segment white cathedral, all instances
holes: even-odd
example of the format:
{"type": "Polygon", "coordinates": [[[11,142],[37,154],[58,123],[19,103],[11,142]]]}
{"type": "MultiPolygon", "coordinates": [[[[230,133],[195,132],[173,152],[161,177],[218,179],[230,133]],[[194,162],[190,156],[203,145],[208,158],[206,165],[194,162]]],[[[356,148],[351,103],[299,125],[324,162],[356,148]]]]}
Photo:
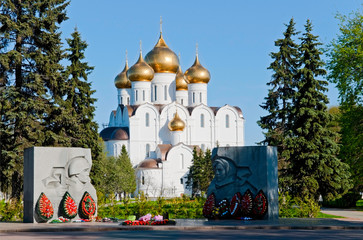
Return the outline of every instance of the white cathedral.
{"type": "Polygon", "coordinates": [[[225,105],[221,107],[209,107],[207,103],[207,87],[211,77],[209,71],[200,64],[197,52],[194,64],[183,73],[180,66],[178,57],[166,44],[160,31],[160,36],[154,48],[143,58],[141,50],[138,61],[129,69],[127,59],[124,70],[116,76],[114,82],[118,92],[118,108],[111,112],[108,127],[103,129],[100,134],[105,143],[108,155],[117,157],[121,152],[122,145],[126,146],[132,164],[136,170],[137,182],[137,193],[143,192],[150,197],[175,197],[190,193],[190,189],[186,187],[187,175],[192,162],[194,147],[202,150],[211,149],[217,146],[244,146],[244,119],[241,109],[235,106],[225,105]]]}

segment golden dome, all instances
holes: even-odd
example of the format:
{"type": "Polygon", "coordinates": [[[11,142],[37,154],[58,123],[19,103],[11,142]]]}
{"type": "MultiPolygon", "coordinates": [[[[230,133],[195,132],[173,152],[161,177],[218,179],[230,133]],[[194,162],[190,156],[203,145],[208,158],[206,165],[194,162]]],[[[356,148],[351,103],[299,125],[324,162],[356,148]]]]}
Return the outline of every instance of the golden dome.
{"type": "Polygon", "coordinates": [[[146,63],[148,63],[153,69],[156,73],[176,73],[178,69],[179,65],[179,60],[177,56],[167,45],[164,40],[161,32],[160,35],[158,42],[150,52],[146,54],[145,59],[146,63]]]}
{"type": "Polygon", "coordinates": [[[189,83],[208,83],[211,77],[210,76],[210,72],[200,64],[198,56],[198,54],[197,53],[196,58],[194,64],[185,72],[185,76],[189,83]]]}
{"type": "Polygon", "coordinates": [[[188,82],[184,76],[184,73],[182,71],[180,66],[179,65],[178,71],[177,71],[175,80],[176,82],[176,89],[177,91],[182,90],[183,90],[187,91],[188,89],[188,82]]]}
{"type": "Polygon", "coordinates": [[[173,119],[168,123],[168,127],[170,131],[183,131],[185,127],[185,124],[183,120],[181,119],[180,118],[177,112],[176,112],[173,119]]]}
{"type": "Polygon", "coordinates": [[[154,75],[154,71],[144,60],[142,56],[142,52],[140,50],[140,55],[138,60],[127,72],[127,76],[130,80],[131,81],[150,81],[153,79],[154,75]]]}
{"type": "Polygon", "coordinates": [[[129,69],[128,65],[128,61],[126,60],[125,66],[121,73],[120,73],[116,76],[114,80],[114,85],[115,83],[116,88],[120,89],[121,88],[131,88],[131,82],[127,76],[127,70],[129,69]]]}

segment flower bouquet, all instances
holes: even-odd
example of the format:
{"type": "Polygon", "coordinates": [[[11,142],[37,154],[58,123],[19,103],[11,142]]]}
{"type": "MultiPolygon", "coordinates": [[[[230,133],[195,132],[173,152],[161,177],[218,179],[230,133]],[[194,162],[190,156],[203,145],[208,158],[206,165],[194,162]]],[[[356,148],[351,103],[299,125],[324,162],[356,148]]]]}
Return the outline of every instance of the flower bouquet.
{"type": "Polygon", "coordinates": [[[173,220],[163,219],[163,216],[159,215],[153,216],[149,213],[144,216],[140,217],[138,220],[127,220],[121,223],[123,225],[131,226],[150,225],[174,225],[177,223],[173,220]]]}

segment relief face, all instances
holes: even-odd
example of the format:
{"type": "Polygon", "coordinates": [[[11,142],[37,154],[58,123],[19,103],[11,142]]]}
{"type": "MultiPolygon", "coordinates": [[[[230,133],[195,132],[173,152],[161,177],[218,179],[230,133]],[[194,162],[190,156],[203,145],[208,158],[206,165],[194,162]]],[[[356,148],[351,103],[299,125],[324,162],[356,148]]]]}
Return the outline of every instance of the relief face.
{"type": "Polygon", "coordinates": [[[215,176],[210,185],[208,189],[207,195],[214,193],[218,202],[225,198],[232,198],[235,193],[243,191],[245,187],[252,190],[250,191],[256,191],[256,189],[248,180],[252,174],[248,166],[241,166],[237,167],[234,160],[224,156],[220,156],[216,155],[213,159],[213,168],[215,176]]]}

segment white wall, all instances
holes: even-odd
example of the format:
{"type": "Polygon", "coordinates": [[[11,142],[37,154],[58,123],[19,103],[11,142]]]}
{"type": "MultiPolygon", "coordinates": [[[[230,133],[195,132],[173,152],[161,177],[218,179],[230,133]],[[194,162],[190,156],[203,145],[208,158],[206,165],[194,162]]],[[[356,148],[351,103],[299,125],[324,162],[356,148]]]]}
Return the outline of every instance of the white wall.
{"type": "Polygon", "coordinates": [[[191,83],[193,84],[188,84],[188,96],[189,106],[196,106],[202,103],[206,105],[207,105],[207,87],[208,85],[204,83],[191,83]]]}
{"type": "Polygon", "coordinates": [[[151,82],[147,81],[134,81],[132,82],[131,99],[131,105],[139,105],[147,102],[151,102],[151,95],[150,90],[151,92],[150,85],[151,87],[151,82]]]}
{"type": "Polygon", "coordinates": [[[145,169],[141,168],[136,170],[137,184],[136,195],[142,191],[144,192],[144,194],[150,197],[158,197],[162,195],[162,169],[145,169]]]}
{"type": "Polygon", "coordinates": [[[188,91],[184,90],[178,90],[180,91],[176,91],[176,102],[184,106],[188,106],[189,102],[188,101],[188,91]]]}
{"type": "Polygon", "coordinates": [[[135,113],[135,115],[130,118],[130,151],[129,151],[131,162],[132,160],[133,165],[137,165],[146,158],[152,157],[150,155],[147,155],[146,146],[148,143],[150,151],[154,151],[158,143],[159,135],[159,113],[157,109],[150,103],[146,103],[138,107],[135,113]],[[146,114],[150,115],[149,116],[149,126],[146,126],[146,114]]]}
{"type": "Polygon", "coordinates": [[[201,146],[201,144],[204,144],[206,148],[212,149],[215,145],[214,128],[214,114],[212,110],[208,107],[202,104],[193,109],[191,116],[192,119],[194,119],[194,123],[191,127],[191,145],[197,145],[201,146]],[[204,117],[204,127],[201,123],[202,114],[204,117]]]}
{"type": "Polygon", "coordinates": [[[187,146],[183,144],[179,144],[170,149],[167,156],[167,160],[163,162],[163,178],[164,182],[163,186],[166,197],[179,197],[183,194],[190,194],[191,190],[186,188],[187,175],[189,171],[189,167],[191,166],[193,157],[192,150],[187,146]],[[183,183],[181,182],[181,178],[183,179],[183,183]]]}
{"type": "Polygon", "coordinates": [[[155,73],[153,79],[151,83],[151,102],[155,103],[156,104],[167,104],[172,102],[175,101],[175,93],[176,89],[175,82],[175,78],[176,74],[172,73],[155,73]],[[156,93],[155,90],[155,85],[156,87],[156,93]]]}

